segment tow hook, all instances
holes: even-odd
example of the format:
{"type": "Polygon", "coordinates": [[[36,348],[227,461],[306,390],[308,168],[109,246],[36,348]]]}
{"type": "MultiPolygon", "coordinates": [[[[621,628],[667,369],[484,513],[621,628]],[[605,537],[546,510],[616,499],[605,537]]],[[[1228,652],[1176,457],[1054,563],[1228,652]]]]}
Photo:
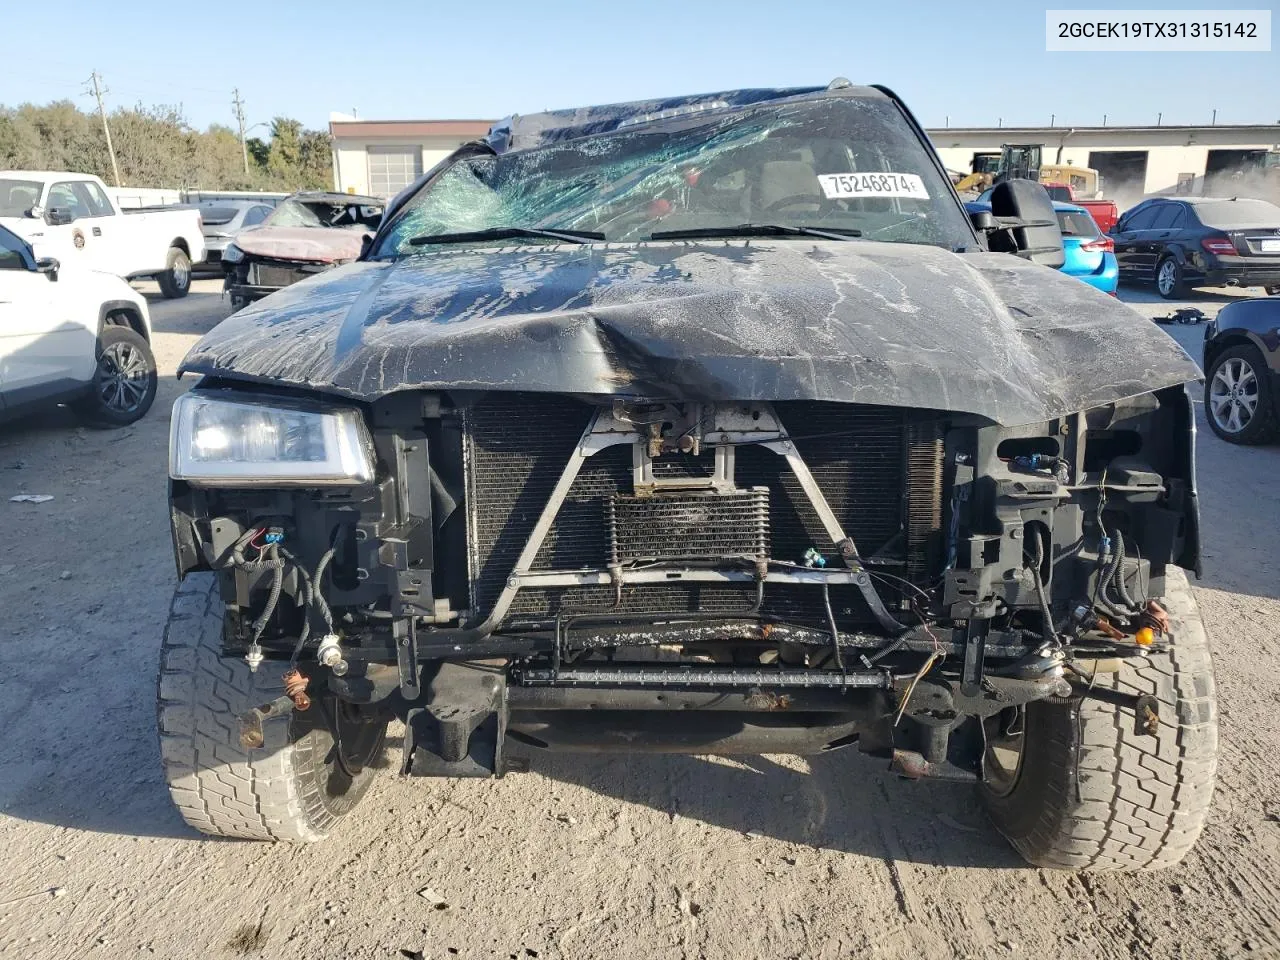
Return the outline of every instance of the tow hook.
{"type": "Polygon", "coordinates": [[[311,701],[306,691],[310,679],[296,669],[291,669],[282,676],[285,693],[267,704],[255,707],[238,716],[240,728],[240,744],[247,749],[260,748],[264,742],[263,722],[270,717],[285,715],[296,709],[301,712],[310,709],[311,701]]]}
{"type": "Polygon", "coordinates": [[[239,716],[240,734],[240,745],[247,749],[256,749],[262,747],[264,743],[263,721],[271,717],[289,713],[294,707],[294,703],[288,695],[282,695],[269,703],[255,707],[239,716]]]}
{"type": "Polygon", "coordinates": [[[1159,729],[1159,702],[1154,696],[1147,694],[1138,695],[1116,690],[1076,683],[1071,683],[1074,695],[1095,699],[1125,709],[1132,709],[1135,717],[1134,730],[1136,735],[1157,736],[1159,729]]]}
{"type": "Polygon", "coordinates": [[[929,764],[919,752],[898,749],[894,749],[891,760],[890,771],[906,778],[914,780],[923,778],[929,774],[929,764]]]}
{"type": "Polygon", "coordinates": [[[932,764],[920,752],[894,748],[890,764],[890,772],[909,780],[919,780],[924,779],[960,782],[974,782],[978,777],[973,770],[963,768],[948,760],[932,764]]]}

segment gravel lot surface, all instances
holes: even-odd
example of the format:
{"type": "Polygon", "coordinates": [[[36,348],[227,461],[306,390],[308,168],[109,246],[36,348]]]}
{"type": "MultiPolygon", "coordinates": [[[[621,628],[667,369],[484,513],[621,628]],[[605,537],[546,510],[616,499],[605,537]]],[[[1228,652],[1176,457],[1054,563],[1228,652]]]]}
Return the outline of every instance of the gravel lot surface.
{"type": "MultiPolygon", "coordinates": [[[[1090,878],[1025,868],[997,835],[966,785],[901,783],[852,751],[818,758],[551,757],[501,781],[399,781],[389,772],[380,777],[361,808],[327,843],[304,848],[201,839],[172,811],[160,775],[154,720],[157,646],[174,579],[164,498],[169,405],[185,386],[171,376],[189,345],[229,313],[214,281],[198,281],[185,301],[163,301],[148,284],[162,384],[154,409],[141,423],[116,433],[81,429],[65,410],[0,429],[0,869],[0,958],[172,957],[373,958],[627,958],[1280,957],[1280,702],[1276,533],[1280,526],[1280,448],[1236,448],[1216,439],[1201,422],[1199,461],[1207,558],[1196,592],[1215,647],[1223,741],[1218,793],[1207,831],[1184,865],[1164,873],[1090,878]],[[45,504],[9,503],[21,491],[55,496],[45,504]],[[436,906],[417,892],[428,886],[447,902],[436,906]]],[[[1149,317],[1178,305],[1128,289],[1121,295],[1149,317]]],[[[1211,315],[1239,292],[1199,291],[1190,302],[1211,315]]],[[[1198,359],[1201,326],[1165,327],[1198,359]]]]}

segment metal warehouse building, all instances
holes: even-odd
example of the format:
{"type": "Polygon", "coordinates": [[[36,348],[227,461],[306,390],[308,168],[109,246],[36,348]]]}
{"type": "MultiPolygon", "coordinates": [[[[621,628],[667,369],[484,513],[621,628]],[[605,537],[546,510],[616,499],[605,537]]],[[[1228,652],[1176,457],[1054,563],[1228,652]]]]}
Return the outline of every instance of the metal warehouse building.
{"type": "Polygon", "coordinates": [[[979,156],[1000,154],[1002,144],[1043,144],[1043,161],[1095,168],[1103,175],[1105,195],[1125,201],[1122,207],[1150,194],[1209,195],[1232,191],[1231,185],[1259,165],[1267,151],[1280,150],[1280,124],[1272,125],[973,128],[932,129],[929,133],[947,169],[968,173],[979,156]]]}
{"type": "MultiPolygon", "coordinates": [[[[1240,172],[1255,168],[1267,151],[1280,150],[1280,124],[1272,125],[1208,125],[1204,126],[959,128],[935,129],[928,131],[947,169],[969,173],[976,158],[999,154],[1003,144],[1043,144],[1045,162],[1066,163],[1098,169],[1103,176],[1106,194],[1128,205],[1148,194],[1208,194],[1232,190],[1240,172]]],[[[338,190],[391,197],[459,145],[487,133],[491,120],[364,121],[336,114],[330,120],[333,149],[334,180],[338,190]]]]}

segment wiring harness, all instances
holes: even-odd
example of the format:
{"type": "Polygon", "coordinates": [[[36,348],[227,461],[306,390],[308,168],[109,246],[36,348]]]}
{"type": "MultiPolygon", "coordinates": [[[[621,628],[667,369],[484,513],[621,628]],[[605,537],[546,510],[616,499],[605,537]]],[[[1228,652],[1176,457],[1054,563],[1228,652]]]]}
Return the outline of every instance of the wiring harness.
{"type": "Polygon", "coordinates": [[[302,621],[290,661],[290,667],[294,669],[312,633],[312,617],[316,616],[324,626],[324,635],[334,634],[332,612],[324,596],[324,578],[335,555],[343,530],[341,525],[334,530],[328,547],[312,571],[284,545],[284,528],[273,526],[258,526],[250,528],[235,542],[230,552],[231,566],[248,574],[255,575],[270,571],[271,579],[266,601],[260,614],[250,625],[250,643],[244,658],[253,672],[266,659],[260,641],[278,608],[287,566],[296,571],[299,587],[296,597],[297,605],[302,611],[302,621]],[[256,551],[251,557],[248,551],[256,551]]]}

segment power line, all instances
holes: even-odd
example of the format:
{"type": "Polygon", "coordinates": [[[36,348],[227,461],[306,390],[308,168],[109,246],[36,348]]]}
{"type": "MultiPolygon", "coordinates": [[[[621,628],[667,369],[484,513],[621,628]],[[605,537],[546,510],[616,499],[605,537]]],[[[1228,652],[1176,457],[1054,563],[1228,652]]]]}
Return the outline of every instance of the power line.
{"type": "MultiPolygon", "coordinates": [[[[191,91],[220,96],[225,96],[225,89],[221,90],[195,85],[179,80],[175,81],[168,74],[162,77],[158,73],[143,73],[118,69],[113,66],[113,76],[118,82],[123,78],[143,85],[147,88],[162,87],[167,90],[191,91]]],[[[36,56],[15,54],[5,51],[4,63],[23,62],[33,64],[40,68],[55,67],[70,71],[80,69],[74,62],[51,59],[43,54],[36,56]]],[[[26,69],[13,72],[17,76],[31,76],[26,69]]]]}
{"type": "Polygon", "coordinates": [[[107,146],[112,166],[115,187],[123,186],[121,179],[117,160],[112,141],[103,101],[103,95],[110,91],[100,85],[101,76],[94,70],[88,82],[92,85],[92,93],[96,99],[104,131],[107,146]]]}

